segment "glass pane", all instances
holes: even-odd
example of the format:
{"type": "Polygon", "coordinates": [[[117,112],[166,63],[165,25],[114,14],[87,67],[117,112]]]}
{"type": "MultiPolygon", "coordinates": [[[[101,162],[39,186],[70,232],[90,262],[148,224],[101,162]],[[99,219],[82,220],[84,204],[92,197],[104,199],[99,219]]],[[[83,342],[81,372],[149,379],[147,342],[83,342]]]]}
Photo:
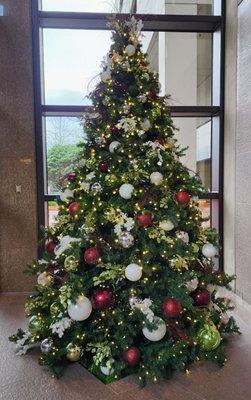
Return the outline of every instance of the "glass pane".
{"type": "MultiPolygon", "coordinates": [[[[89,100],[85,97],[99,79],[100,64],[104,56],[109,50],[111,33],[107,31],[43,29],[44,80],[44,98],[45,104],[72,105],[83,105],[90,104],[89,100]]],[[[144,32],[142,42],[144,51],[148,53],[151,69],[159,72],[162,95],[171,95],[170,105],[211,105],[211,34],[207,33],[200,34],[194,33],[144,32]]]]}
{"type": "Polygon", "coordinates": [[[176,137],[181,148],[187,148],[185,156],[181,158],[181,161],[192,171],[199,174],[206,189],[210,190],[211,184],[211,119],[205,118],[178,118],[173,118],[175,126],[179,129],[176,133],[176,137]]]}
{"type": "Polygon", "coordinates": [[[199,202],[199,207],[202,213],[203,218],[210,218],[208,219],[210,220],[203,222],[202,226],[205,228],[209,228],[211,224],[211,207],[210,200],[202,199],[201,199],[197,202],[199,202]]]}
{"type": "Polygon", "coordinates": [[[48,0],[42,0],[42,5],[41,9],[44,11],[48,11],[81,12],[117,12],[118,10],[116,3],[118,3],[117,1],[105,0],[48,0]]]}
{"type": "Polygon", "coordinates": [[[56,201],[47,201],[49,202],[45,202],[45,225],[51,227],[54,225],[59,209],[59,207],[56,201]]]}
{"type": "Polygon", "coordinates": [[[86,105],[91,103],[85,97],[94,86],[96,81],[95,78],[100,72],[100,64],[104,55],[108,52],[110,45],[110,39],[111,33],[107,31],[76,30],[70,29],[43,29],[44,85],[44,103],[58,105],[86,105]]]}
{"type": "MultiPolygon", "coordinates": [[[[137,13],[162,14],[176,14],[199,15],[208,15],[212,14],[213,7],[212,6],[213,0],[157,0],[159,1],[153,0],[137,0],[137,13]]],[[[124,0],[123,3],[128,3],[124,0]]]]}
{"type": "Polygon", "coordinates": [[[212,35],[209,33],[198,33],[144,32],[143,41],[143,50],[148,53],[151,69],[159,71],[159,77],[161,85],[161,95],[170,95],[170,105],[175,105],[179,106],[186,105],[197,105],[202,106],[211,105],[211,85],[212,69],[211,65],[212,55],[212,35]]]}
{"type": "Polygon", "coordinates": [[[51,194],[55,194],[59,193],[62,185],[68,173],[71,172],[75,165],[77,156],[81,150],[77,145],[77,143],[82,142],[85,137],[80,117],[58,117],[44,117],[44,133],[46,153],[45,165],[47,178],[45,181],[47,182],[46,187],[46,193],[51,194]]]}

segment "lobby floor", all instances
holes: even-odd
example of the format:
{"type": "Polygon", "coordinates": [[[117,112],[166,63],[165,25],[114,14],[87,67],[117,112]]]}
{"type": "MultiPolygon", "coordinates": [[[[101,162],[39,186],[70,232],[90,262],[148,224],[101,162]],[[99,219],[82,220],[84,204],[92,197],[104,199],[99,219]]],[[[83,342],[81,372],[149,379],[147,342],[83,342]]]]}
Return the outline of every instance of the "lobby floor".
{"type": "Polygon", "coordinates": [[[251,398],[251,326],[247,326],[242,320],[237,319],[243,333],[240,337],[232,338],[228,347],[228,363],[223,369],[209,363],[198,363],[193,367],[188,375],[181,373],[175,374],[171,380],[156,385],[150,384],[141,390],[134,377],[129,377],[106,386],[78,364],[73,364],[66,371],[61,380],[52,379],[48,371],[38,366],[36,354],[29,354],[21,357],[15,356],[13,344],[8,341],[8,336],[16,331],[19,326],[25,327],[24,313],[23,309],[24,297],[2,297],[0,299],[0,400],[113,400],[203,400],[247,400],[251,398]]]}

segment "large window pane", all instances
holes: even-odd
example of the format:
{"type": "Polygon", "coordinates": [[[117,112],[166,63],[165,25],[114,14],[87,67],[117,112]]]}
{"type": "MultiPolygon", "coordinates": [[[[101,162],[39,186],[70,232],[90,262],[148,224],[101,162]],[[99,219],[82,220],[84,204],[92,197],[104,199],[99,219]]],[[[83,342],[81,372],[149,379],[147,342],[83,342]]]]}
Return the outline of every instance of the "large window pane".
{"type": "Polygon", "coordinates": [[[85,12],[115,12],[117,9],[116,5],[116,1],[104,0],[42,0],[42,5],[41,9],[44,11],[52,11],[85,12]]]}
{"type": "MultiPolygon", "coordinates": [[[[45,104],[72,105],[81,105],[90,104],[86,96],[97,81],[100,70],[100,64],[104,55],[109,51],[110,43],[110,31],[43,29],[44,78],[44,98],[45,104]]],[[[170,104],[175,105],[211,105],[211,34],[207,33],[202,34],[192,33],[161,33],[144,32],[143,41],[143,50],[148,53],[151,69],[159,72],[162,95],[171,95],[170,104]]]]}
{"type": "MultiPolygon", "coordinates": [[[[212,14],[213,7],[212,6],[212,0],[157,0],[159,1],[153,0],[137,0],[137,12],[140,13],[168,14],[176,14],[199,15],[208,15],[212,14]]],[[[128,3],[124,0],[123,3],[128,3]]]]}
{"type": "Polygon", "coordinates": [[[51,194],[55,194],[59,193],[62,185],[68,173],[71,172],[76,164],[76,159],[81,150],[77,145],[78,143],[83,142],[84,136],[83,127],[80,118],[74,117],[53,117],[44,117],[44,130],[46,153],[46,193],[51,194]]]}
{"type": "Polygon", "coordinates": [[[61,29],[43,29],[43,51],[44,63],[43,67],[44,75],[44,104],[71,105],[85,105],[90,103],[85,97],[89,92],[95,83],[95,77],[100,73],[100,64],[104,55],[108,52],[110,45],[110,39],[111,33],[107,31],[75,30],[61,29]]]}
{"type": "Polygon", "coordinates": [[[202,106],[211,105],[211,76],[212,72],[211,63],[211,57],[212,35],[209,33],[196,33],[144,32],[143,41],[143,48],[148,54],[151,69],[158,71],[161,85],[161,95],[171,95],[170,104],[179,106],[186,105],[197,105],[202,106]]]}
{"type": "Polygon", "coordinates": [[[198,173],[206,189],[210,190],[211,186],[211,119],[205,118],[174,118],[174,125],[179,129],[176,134],[176,137],[181,148],[186,148],[187,146],[186,155],[180,159],[191,171],[198,173]]]}

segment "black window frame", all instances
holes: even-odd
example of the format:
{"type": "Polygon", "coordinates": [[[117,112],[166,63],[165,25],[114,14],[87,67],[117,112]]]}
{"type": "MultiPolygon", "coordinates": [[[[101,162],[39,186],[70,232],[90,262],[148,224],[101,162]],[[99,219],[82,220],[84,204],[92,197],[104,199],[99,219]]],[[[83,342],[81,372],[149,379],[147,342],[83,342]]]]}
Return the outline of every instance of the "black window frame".
{"type": "MultiPolygon", "coordinates": [[[[211,106],[171,106],[170,110],[173,117],[211,117],[211,174],[212,180],[210,192],[203,195],[199,198],[211,200],[211,210],[213,200],[218,200],[218,213],[217,218],[220,244],[219,265],[220,270],[223,270],[224,261],[223,236],[223,202],[224,198],[223,187],[224,145],[224,101],[225,59],[225,20],[226,0],[214,0],[214,4],[221,10],[221,15],[182,15],[132,14],[116,14],[117,18],[123,19],[133,15],[143,20],[145,31],[212,33],[212,54],[213,58],[212,69],[212,94],[216,93],[218,101],[212,96],[211,106]],[[217,190],[212,190],[215,186],[217,190]]],[[[111,30],[106,26],[107,19],[113,14],[103,13],[63,12],[49,12],[40,10],[40,0],[31,0],[33,59],[34,97],[35,119],[36,168],[37,182],[37,207],[38,239],[41,240],[41,226],[45,225],[45,202],[58,199],[58,195],[49,195],[45,193],[44,162],[44,149],[42,120],[44,116],[78,116],[90,111],[90,106],[42,105],[41,70],[41,45],[40,28],[111,30]]],[[[43,249],[38,245],[38,256],[42,255],[43,249]]],[[[133,3],[133,11],[136,11],[136,0],[133,3]]]]}

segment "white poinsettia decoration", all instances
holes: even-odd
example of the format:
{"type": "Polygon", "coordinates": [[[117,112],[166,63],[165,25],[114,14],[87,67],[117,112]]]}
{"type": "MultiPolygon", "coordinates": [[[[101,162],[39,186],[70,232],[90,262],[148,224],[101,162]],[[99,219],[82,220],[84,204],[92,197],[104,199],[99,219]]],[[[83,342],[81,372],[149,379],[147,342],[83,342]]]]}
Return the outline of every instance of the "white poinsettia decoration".
{"type": "Polygon", "coordinates": [[[133,131],[136,129],[136,124],[137,124],[135,119],[133,118],[122,117],[119,121],[116,126],[120,129],[122,129],[126,132],[133,131]]]}
{"type": "Polygon", "coordinates": [[[16,355],[22,356],[20,355],[25,355],[29,349],[34,347],[38,345],[31,344],[33,345],[29,344],[28,344],[31,337],[31,333],[29,331],[25,331],[22,337],[15,342],[16,348],[16,355]]]}
{"type": "Polygon", "coordinates": [[[79,238],[74,238],[68,235],[64,236],[62,236],[60,237],[60,241],[59,243],[56,247],[54,251],[56,256],[57,257],[58,257],[66,250],[70,247],[72,243],[81,241],[81,239],[79,238]]]}
{"type": "Polygon", "coordinates": [[[131,231],[133,228],[135,223],[133,218],[127,216],[127,214],[120,212],[119,216],[118,217],[117,222],[114,228],[114,231],[117,236],[119,236],[125,231],[131,231]]]}
{"type": "Polygon", "coordinates": [[[128,21],[125,23],[128,27],[130,31],[130,37],[134,44],[137,44],[143,27],[143,23],[141,19],[137,20],[133,15],[132,18],[128,21]]]}
{"type": "MultiPolygon", "coordinates": [[[[55,322],[50,325],[50,329],[52,330],[52,333],[58,334],[59,338],[62,338],[64,334],[64,331],[68,329],[71,325],[72,324],[72,320],[71,319],[67,317],[64,317],[59,320],[55,322]]],[[[62,315],[61,313],[60,316],[62,315]]]]}
{"type": "Polygon", "coordinates": [[[134,309],[136,308],[140,310],[146,317],[149,321],[149,322],[153,322],[154,318],[154,314],[150,307],[152,306],[152,301],[150,298],[140,299],[136,297],[133,297],[129,300],[131,308],[134,309]]]}

